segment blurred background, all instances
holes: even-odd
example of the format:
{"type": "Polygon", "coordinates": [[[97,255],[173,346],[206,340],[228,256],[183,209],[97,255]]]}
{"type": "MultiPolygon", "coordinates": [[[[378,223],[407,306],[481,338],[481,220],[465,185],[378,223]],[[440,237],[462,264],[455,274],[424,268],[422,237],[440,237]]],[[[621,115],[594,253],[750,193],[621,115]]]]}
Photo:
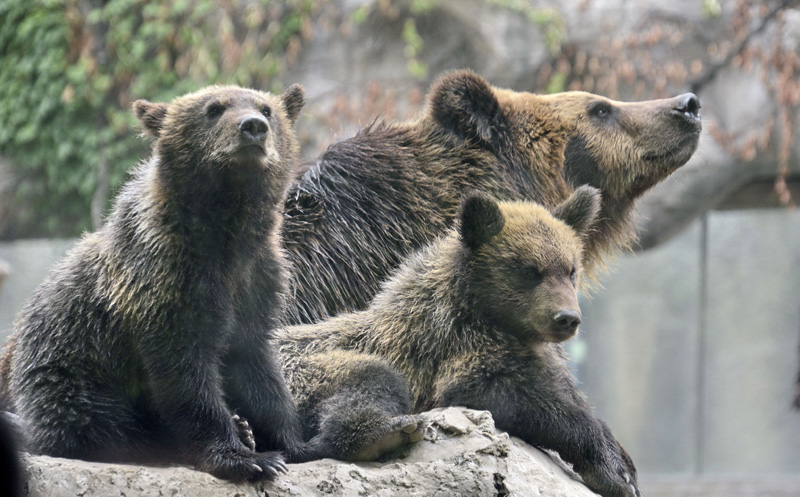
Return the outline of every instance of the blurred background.
{"type": "Polygon", "coordinates": [[[791,409],[800,358],[800,212],[794,207],[800,197],[800,1],[735,0],[574,0],[561,2],[526,0],[175,0],[166,3],[135,0],[3,0],[0,4],[0,260],[0,339],[5,340],[16,312],[53,264],[83,231],[100,226],[111,199],[132,166],[148,153],[129,109],[137,97],[160,102],[211,83],[238,84],[277,92],[297,81],[304,86],[309,100],[298,124],[305,160],[376,119],[405,119],[419,111],[429,82],[448,69],[470,67],[498,86],[543,93],[580,89],[622,100],[646,100],[693,91],[700,97],[705,127],[700,148],[690,163],[645,196],[636,210],[641,239],[635,253],[619,256],[602,278],[603,287],[584,300],[583,335],[569,346],[584,391],[637,463],[645,496],[800,496],[800,412],[791,409]]]}

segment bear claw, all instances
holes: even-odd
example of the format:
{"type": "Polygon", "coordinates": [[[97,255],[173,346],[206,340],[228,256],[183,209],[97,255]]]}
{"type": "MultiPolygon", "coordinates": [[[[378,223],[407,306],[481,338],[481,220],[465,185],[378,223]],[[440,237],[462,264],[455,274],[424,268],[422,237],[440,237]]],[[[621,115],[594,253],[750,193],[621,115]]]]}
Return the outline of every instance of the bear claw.
{"type": "Polygon", "coordinates": [[[255,451],[256,446],[253,432],[247,420],[235,413],[232,417],[237,429],[240,441],[252,451],[255,451]]]}

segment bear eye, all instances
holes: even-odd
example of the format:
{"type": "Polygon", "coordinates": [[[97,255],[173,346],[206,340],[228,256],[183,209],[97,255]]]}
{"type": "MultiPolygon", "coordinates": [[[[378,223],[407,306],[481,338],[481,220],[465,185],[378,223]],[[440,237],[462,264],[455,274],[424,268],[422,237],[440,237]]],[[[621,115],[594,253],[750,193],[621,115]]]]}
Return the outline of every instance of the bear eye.
{"type": "Polygon", "coordinates": [[[267,106],[263,106],[261,110],[262,115],[266,118],[269,119],[271,115],[271,108],[267,106]]]}
{"type": "Polygon", "coordinates": [[[604,118],[610,115],[611,111],[611,106],[604,102],[598,102],[591,106],[588,112],[590,116],[600,118],[604,118]]]}
{"type": "Polygon", "coordinates": [[[533,266],[525,266],[522,271],[522,274],[525,280],[531,283],[537,283],[537,284],[541,281],[542,277],[542,273],[537,267],[533,266]]]}
{"type": "Polygon", "coordinates": [[[206,110],[206,114],[209,119],[214,119],[220,116],[224,112],[225,108],[222,104],[216,102],[209,105],[206,110]]]}
{"type": "Polygon", "coordinates": [[[576,280],[576,270],[575,266],[573,266],[570,273],[569,277],[571,282],[574,284],[576,280]]]}

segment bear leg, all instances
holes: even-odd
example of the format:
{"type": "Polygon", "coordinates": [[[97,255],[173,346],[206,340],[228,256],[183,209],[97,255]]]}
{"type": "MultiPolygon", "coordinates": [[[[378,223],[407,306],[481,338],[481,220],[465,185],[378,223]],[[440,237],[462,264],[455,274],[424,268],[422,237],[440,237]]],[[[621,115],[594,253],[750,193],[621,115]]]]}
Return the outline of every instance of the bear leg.
{"type": "Polygon", "coordinates": [[[308,444],[319,457],[327,457],[349,461],[373,461],[387,453],[409,444],[421,440],[425,421],[420,416],[412,415],[398,414],[398,410],[388,408],[372,395],[356,395],[350,390],[330,398],[324,405],[318,434],[308,444]]]}
{"type": "Polygon", "coordinates": [[[305,364],[305,373],[316,380],[306,401],[300,403],[300,413],[311,439],[308,445],[314,456],[319,458],[328,457],[342,460],[359,461],[374,460],[400,447],[421,440],[424,426],[423,420],[418,416],[410,414],[410,396],[406,380],[398,371],[378,357],[347,351],[338,351],[311,356],[305,364]]]}
{"type": "Polygon", "coordinates": [[[146,426],[146,416],[136,412],[126,399],[114,394],[113,387],[100,384],[84,375],[78,374],[67,368],[52,366],[39,368],[22,376],[16,389],[15,403],[22,422],[26,449],[36,453],[54,456],[98,461],[133,460],[142,459],[148,440],[154,440],[146,426]]]}
{"type": "Polygon", "coordinates": [[[420,441],[423,437],[424,425],[424,420],[417,416],[398,416],[389,419],[390,425],[387,432],[377,438],[374,442],[363,447],[347,459],[354,461],[373,461],[385,454],[406,445],[420,441]]]}
{"type": "Polygon", "coordinates": [[[473,409],[490,411],[498,428],[535,446],[556,451],[562,459],[570,463],[589,488],[604,497],[640,497],[635,466],[606,424],[592,413],[591,408],[576,387],[574,379],[558,353],[539,351],[537,356],[492,350],[464,361],[455,373],[441,380],[436,386],[436,407],[460,405],[473,409]]]}

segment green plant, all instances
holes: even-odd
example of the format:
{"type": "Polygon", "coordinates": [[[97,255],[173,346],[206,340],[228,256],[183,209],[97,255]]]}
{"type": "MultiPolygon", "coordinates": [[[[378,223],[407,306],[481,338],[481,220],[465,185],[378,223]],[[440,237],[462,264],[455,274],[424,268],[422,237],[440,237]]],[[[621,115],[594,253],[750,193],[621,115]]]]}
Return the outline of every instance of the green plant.
{"type": "Polygon", "coordinates": [[[164,100],[211,83],[227,83],[278,91],[284,86],[281,77],[289,63],[295,60],[304,40],[310,36],[310,19],[322,3],[309,0],[180,0],[162,3],[140,0],[6,0],[0,4],[0,112],[0,154],[11,160],[17,180],[15,195],[15,221],[4,236],[71,236],[100,223],[111,195],[148,145],[135,137],[136,127],[129,108],[134,99],[164,100]]]}
{"type": "Polygon", "coordinates": [[[556,7],[537,7],[533,6],[530,0],[484,0],[490,5],[494,5],[515,12],[525,15],[529,22],[536,25],[543,30],[544,40],[545,44],[552,55],[558,55],[561,51],[561,46],[567,35],[566,28],[566,23],[562,14],[556,7]]]}

